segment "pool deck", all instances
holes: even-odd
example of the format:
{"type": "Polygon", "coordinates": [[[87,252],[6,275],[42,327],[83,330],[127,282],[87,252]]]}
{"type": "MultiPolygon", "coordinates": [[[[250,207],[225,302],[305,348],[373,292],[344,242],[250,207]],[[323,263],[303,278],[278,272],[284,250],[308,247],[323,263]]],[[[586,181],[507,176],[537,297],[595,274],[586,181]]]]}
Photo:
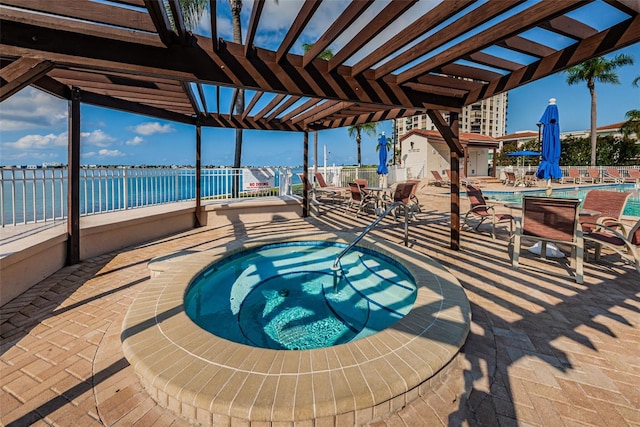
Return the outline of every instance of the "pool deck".
{"type": "MultiPolygon", "coordinates": [[[[529,256],[524,257],[529,268],[512,269],[508,252],[508,227],[498,227],[497,240],[492,240],[486,227],[480,227],[481,234],[465,227],[461,232],[461,251],[451,250],[448,188],[422,187],[418,194],[423,210],[409,228],[410,246],[439,262],[452,273],[463,286],[471,304],[472,319],[470,333],[461,353],[462,370],[453,372],[428,395],[421,396],[386,419],[374,419],[369,426],[501,425],[542,426],[640,426],[640,275],[617,255],[605,252],[599,262],[585,262],[585,284],[577,285],[557,261],[546,262],[529,256]]],[[[150,280],[148,261],[180,251],[200,252],[245,237],[262,237],[291,230],[358,233],[373,219],[365,214],[357,219],[334,206],[321,205],[319,217],[263,223],[238,223],[216,228],[199,228],[82,261],[79,265],[63,268],[2,307],[0,319],[0,424],[17,426],[28,425],[180,426],[189,424],[155,402],[144,389],[123,354],[121,336],[123,320],[132,302],[150,280]]],[[[390,219],[384,221],[371,233],[397,243],[403,240],[402,226],[390,219]]],[[[216,419],[216,425],[233,425],[230,419],[216,419]]],[[[356,420],[344,418],[337,425],[353,425],[356,420]]],[[[469,203],[462,199],[461,213],[466,211],[469,203]]],[[[553,188],[576,186],[569,184],[553,188]]]]}

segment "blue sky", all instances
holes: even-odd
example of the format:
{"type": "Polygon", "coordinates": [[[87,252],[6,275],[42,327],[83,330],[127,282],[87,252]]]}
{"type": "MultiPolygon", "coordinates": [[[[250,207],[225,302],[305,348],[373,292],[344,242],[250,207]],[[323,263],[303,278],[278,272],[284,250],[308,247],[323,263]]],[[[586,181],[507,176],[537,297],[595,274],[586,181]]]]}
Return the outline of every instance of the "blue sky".
{"type": "MultiPolygon", "coordinates": [[[[195,127],[82,104],[81,112],[81,163],[88,164],[158,165],[195,164],[195,127]]],[[[67,162],[67,102],[30,88],[26,88],[0,104],[0,165],[40,164],[44,162],[67,162]]],[[[566,85],[566,74],[558,73],[509,92],[507,133],[525,130],[537,130],[536,125],[551,97],[556,97],[560,115],[561,132],[589,129],[590,97],[586,84],[571,86],[566,85]]],[[[248,166],[293,166],[302,164],[303,133],[268,131],[244,131],[242,164],[248,166]]],[[[598,127],[624,121],[626,111],[640,108],[640,88],[632,88],[631,81],[640,74],[640,43],[606,56],[622,53],[630,54],[637,64],[618,69],[621,85],[597,84],[598,104],[598,127]]],[[[202,128],[202,164],[229,165],[233,163],[235,135],[232,129],[202,128]]],[[[327,147],[327,164],[356,164],[356,144],[345,128],[318,132],[320,164],[323,164],[323,146],[327,147]]],[[[285,7],[273,15],[278,19],[262,19],[255,45],[273,48],[273,41],[278,40],[297,10],[293,7],[285,7]]],[[[302,42],[312,42],[345,5],[341,0],[324,3],[292,50],[300,54],[302,42]]],[[[218,1],[218,30],[220,36],[231,39],[231,28],[227,1],[218,1]]],[[[362,164],[377,164],[376,138],[363,135],[362,164]]],[[[264,15],[271,8],[292,5],[291,0],[282,0],[278,3],[266,1],[264,15]]],[[[379,131],[392,135],[391,121],[380,122],[379,131]]],[[[245,0],[243,20],[248,20],[252,2],[245,0]]],[[[208,15],[201,20],[204,25],[195,32],[207,35],[208,15]]],[[[257,111],[271,99],[264,95],[253,111],[257,111]]],[[[229,105],[224,98],[231,90],[223,90],[221,104],[229,105]]],[[[604,21],[604,16],[588,9],[589,13],[604,21]]],[[[336,52],[343,42],[339,39],[332,46],[336,52]]],[[[433,7],[433,1],[418,2],[426,7],[433,7]]],[[[363,15],[362,25],[372,18],[363,15]]],[[[251,99],[252,91],[247,91],[247,100],[251,99]]],[[[419,15],[413,12],[406,19],[419,15]]],[[[313,134],[309,144],[313,148],[313,134]]]]}

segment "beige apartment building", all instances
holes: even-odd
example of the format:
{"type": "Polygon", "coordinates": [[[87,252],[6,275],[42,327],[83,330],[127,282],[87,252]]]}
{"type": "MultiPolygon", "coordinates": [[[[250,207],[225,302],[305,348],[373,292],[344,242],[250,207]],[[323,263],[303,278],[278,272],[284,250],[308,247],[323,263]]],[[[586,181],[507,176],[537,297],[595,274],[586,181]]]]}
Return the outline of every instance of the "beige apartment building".
{"type": "MultiPolygon", "coordinates": [[[[463,108],[459,120],[459,124],[460,132],[469,133],[480,134],[497,138],[506,134],[508,97],[507,92],[495,96],[478,102],[463,108]]],[[[394,134],[395,140],[399,141],[403,136],[412,130],[416,129],[423,130],[436,130],[435,126],[426,114],[402,118],[394,120],[394,134]]],[[[449,112],[443,112],[443,116],[448,122],[449,118],[449,112]]]]}

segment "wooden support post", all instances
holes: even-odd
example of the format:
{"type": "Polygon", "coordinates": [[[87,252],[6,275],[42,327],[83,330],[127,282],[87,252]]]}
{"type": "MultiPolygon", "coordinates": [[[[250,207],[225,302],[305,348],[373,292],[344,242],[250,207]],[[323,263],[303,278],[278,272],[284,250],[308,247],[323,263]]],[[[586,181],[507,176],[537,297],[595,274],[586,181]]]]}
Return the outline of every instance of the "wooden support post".
{"type": "Polygon", "coordinates": [[[201,225],[200,219],[201,203],[201,126],[199,122],[196,125],[196,151],[195,174],[195,186],[196,190],[195,201],[195,227],[200,227],[201,225]]]}
{"type": "Polygon", "coordinates": [[[66,264],[71,266],[80,262],[80,227],[79,223],[80,209],[80,139],[81,135],[80,118],[80,90],[75,87],[72,89],[71,100],[69,101],[68,124],[69,133],[68,142],[68,183],[67,206],[68,210],[67,223],[67,249],[66,264]]]}
{"type": "Polygon", "coordinates": [[[308,188],[310,188],[308,176],[309,147],[309,143],[308,132],[304,130],[303,147],[303,178],[302,182],[303,186],[303,212],[302,216],[305,218],[309,216],[309,193],[308,188]]]}
{"type": "MultiPolygon", "coordinates": [[[[458,150],[450,150],[451,184],[451,228],[450,247],[454,250],[460,250],[460,181],[459,176],[460,156],[458,150]]],[[[458,120],[459,116],[457,112],[450,112],[449,128],[451,129],[455,140],[459,142],[459,131],[458,120]]]]}
{"type": "Polygon", "coordinates": [[[452,250],[460,250],[460,198],[459,194],[460,184],[459,173],[460,157],[464,155],[464,149],[459,140],[459,111],[449,112],[449,123],[447,124],[440,112],[432,110],[427,110],[427,113],[449,147],[450,151],[451,199],[451,239],[450,246],[452,250]]]}

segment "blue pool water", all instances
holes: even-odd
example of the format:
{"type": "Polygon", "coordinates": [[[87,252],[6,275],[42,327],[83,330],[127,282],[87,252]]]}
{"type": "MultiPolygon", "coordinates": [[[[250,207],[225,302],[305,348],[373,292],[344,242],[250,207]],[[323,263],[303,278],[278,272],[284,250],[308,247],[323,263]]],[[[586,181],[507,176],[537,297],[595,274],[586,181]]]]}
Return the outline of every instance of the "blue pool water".
{"type": "MultiPolygon", "coordinates": [[[[614,185],[591,186],[587,188],[573,188],[553,189],[552,197],[571,198],[577,198],[584,201],[586,193],[591,189],[616,191],[620,192],[624,191],[632,193],[627,202],[623,215],[634,216],[640,216],[640,190],[635,188],[634,184],[612,184],[614,185]]],[[[539,189],[531,190],[529,189],[523,189],[510,192],[498,191],[482,191],[486,199],[508,202],[522,202],[522,195],[541,196],[545,196],[545,189],[539,189]]]]}
{"type": "Polygon", "coordinates": [[[332,271],[331,266],[345,245],[325,242],[292,242],[265,245],[233,255],[211,265],[193,280],[185,295],[185,312],[196,324],[215,335],[240,343],[264,348],[298,350],[325,347],[344,343],[371,335],[388,327],[399,320],[411,310],[416,297],[415,281],[403,266],[389,257],[361,247],[355,247],[341,258],[339,272],[332,271]]]}

